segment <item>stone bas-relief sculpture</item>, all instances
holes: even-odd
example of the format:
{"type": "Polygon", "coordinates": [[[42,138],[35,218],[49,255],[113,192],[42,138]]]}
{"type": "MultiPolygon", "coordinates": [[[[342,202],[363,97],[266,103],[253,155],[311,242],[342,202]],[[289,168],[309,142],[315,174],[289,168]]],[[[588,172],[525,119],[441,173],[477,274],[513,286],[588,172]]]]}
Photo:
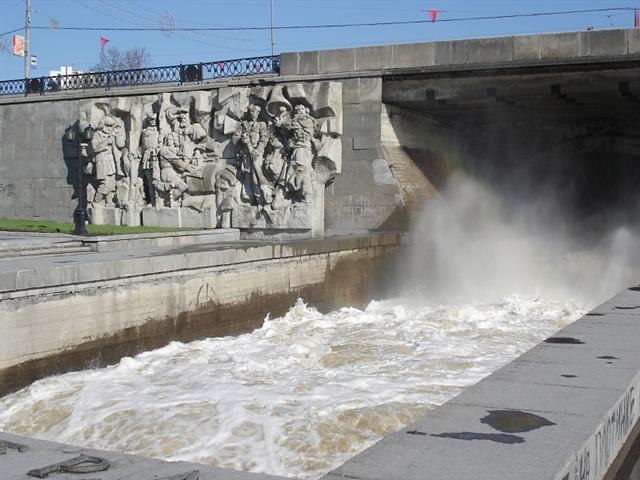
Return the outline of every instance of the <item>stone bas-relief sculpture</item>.
{"type": "Polygon", "coordinates": [[[83,139],[80,150],[87,186],[88,211],[92,223],[204,228],[239,228],[249,232],[274,233],[322,236],[324,221],[324,188],[341,169],[341,147],[342,121],[341,84],[334,82],[278,85],[271,87],[228,87],[217,90],[106,99],[88,101],[81,106],[79,130],[84,133],[90,125],[93,131],[92,137],[83,139]]]}

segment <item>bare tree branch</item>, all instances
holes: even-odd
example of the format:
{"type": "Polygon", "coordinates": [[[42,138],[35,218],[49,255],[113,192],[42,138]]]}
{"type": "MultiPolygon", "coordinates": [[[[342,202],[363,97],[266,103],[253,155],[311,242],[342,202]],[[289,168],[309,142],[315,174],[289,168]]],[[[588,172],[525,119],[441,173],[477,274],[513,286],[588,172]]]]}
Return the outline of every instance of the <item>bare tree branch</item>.
{"type": "Polygon", "coordinates": [[[92,71],[128,70],[145,68],[150,65],[151,56],[147,51],[145,47],[134,47],[128,50],[123,51],[116,47],[101,48],[99,59],[99,63],[91,68],[92,71]]]}

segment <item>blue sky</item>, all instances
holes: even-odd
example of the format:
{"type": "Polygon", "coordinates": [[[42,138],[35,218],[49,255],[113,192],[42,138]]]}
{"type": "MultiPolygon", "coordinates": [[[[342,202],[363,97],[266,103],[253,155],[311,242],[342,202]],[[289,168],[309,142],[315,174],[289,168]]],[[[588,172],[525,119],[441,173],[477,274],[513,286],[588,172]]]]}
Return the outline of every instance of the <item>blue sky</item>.
{"type": "MultiPolygon", "coordinates": [[[[176,32],[170,35],[159,32],[95,31],[53,30],[34,30],[32,34],[32,53],[38,56],[38,67],[31,75],[48,75],[49,70],[72,64],[76,69],[87,69],[96,63],[100,48],[99,36],[110,39],[109,45],[125,49],[135,46],[147,48],[153,65],[166,65],[247,57],[271,54],[270,31],[196,32],[176,32]]],[[[269,0],[32,0],[32,26],[84,27],[158,27],[166,24],[166,19],[174,19],[176,27],[243,27],[270,26],[269,0]]],[[[588,26],[597,29],[633,27],[633,11],[601,13],[584,13],[559,16],[412,25],[346,28],[325,30],[280,30],[275,32],[275,52],[282,52],[500,35],[585,30],[588,26]]],[[[640,7],[640,0],[315,0],[274,0],[274,22],[276,26],[334,23],[355,23],[428,19],[428,9],[443,10],[439,18],[446,19],[477,16],[621,7],[640,7]]],[[[0,34],[24,26],[24,0],[0,0],[0,34]]],[[[22,78],[24,60],[3,50],[0,54],[0,79],[22,78]]],[[[10,47],[11,35],[0,36],[1,42],[10,47]]]]}

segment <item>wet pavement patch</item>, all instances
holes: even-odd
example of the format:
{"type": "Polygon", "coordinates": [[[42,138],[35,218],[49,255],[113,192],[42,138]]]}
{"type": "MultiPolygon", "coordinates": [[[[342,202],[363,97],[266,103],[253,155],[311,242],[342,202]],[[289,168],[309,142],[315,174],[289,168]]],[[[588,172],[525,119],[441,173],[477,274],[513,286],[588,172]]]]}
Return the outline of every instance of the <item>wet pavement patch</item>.
{"type": "Polygon", "coordinates": [[[459,432],[448,432],[436,434],[430,434],[416,430],[407,431],[406,434],[424,436],[429,435],[433,437],[454,439],[471,441],[472,440],[484,440],[507,444],[515,444],[524,443],[525,439],[512,433],[526,432],[540,428],[544,426],[551,426],[556,424],[543,417],[533,414],[521,411],[513,410],[490,410],[486,416],[481,419],[481,422],[503,433],[499,433],[459,432]]]}
{"type": "Polygon", "coordinates": [[[545,343],[556,344],[584,344],[585,342],[573,337],[550,337],[544,340],[545,343]]]}
{"type": "Polygon", "coordinates": [[[449,433],[431,434],[432,437],[448,438],[471,441],[472,440],[486,440],[506,444],[516,444],[525,442],[524,438],[515,435],[487,433],[467,432],[447,432],[449,433]]]}
{"type": "Polygon", "coordinates": [[[507,433],[517,433],[531,431],[546,426],[551,426],[556,424],[543,417],[533,414],[521,411],[509,410],[491,410],[489,414],[481,419],[481,422],[490,426],[496,430],[507,433]]]}

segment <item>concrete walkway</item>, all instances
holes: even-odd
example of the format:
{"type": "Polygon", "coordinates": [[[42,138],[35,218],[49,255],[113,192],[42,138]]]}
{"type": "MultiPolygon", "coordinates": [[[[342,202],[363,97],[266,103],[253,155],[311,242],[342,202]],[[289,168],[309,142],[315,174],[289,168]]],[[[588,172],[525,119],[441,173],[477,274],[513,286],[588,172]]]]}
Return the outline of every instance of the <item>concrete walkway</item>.
{"type": "Polygon", "coordinates": [[[284,478],[273,476],[244,472],[185,462],[171,462],[131,455],[83,448],[18,436],[0,432],[0,448],[5,441],[5,453],[0,455],[0,477],[4,480],[33,480],[34,476],[29,476],[27,472],[70,460],[82,455],[105,459],[109,467],[102,471],[88,472],[83,475],[75,473],[51,473],[50,478],[61,480],[73,479],[130,480],[267,480],[284,478]],[[27,448],[20,449],[12,448],[20,445],[27,448]]]}

